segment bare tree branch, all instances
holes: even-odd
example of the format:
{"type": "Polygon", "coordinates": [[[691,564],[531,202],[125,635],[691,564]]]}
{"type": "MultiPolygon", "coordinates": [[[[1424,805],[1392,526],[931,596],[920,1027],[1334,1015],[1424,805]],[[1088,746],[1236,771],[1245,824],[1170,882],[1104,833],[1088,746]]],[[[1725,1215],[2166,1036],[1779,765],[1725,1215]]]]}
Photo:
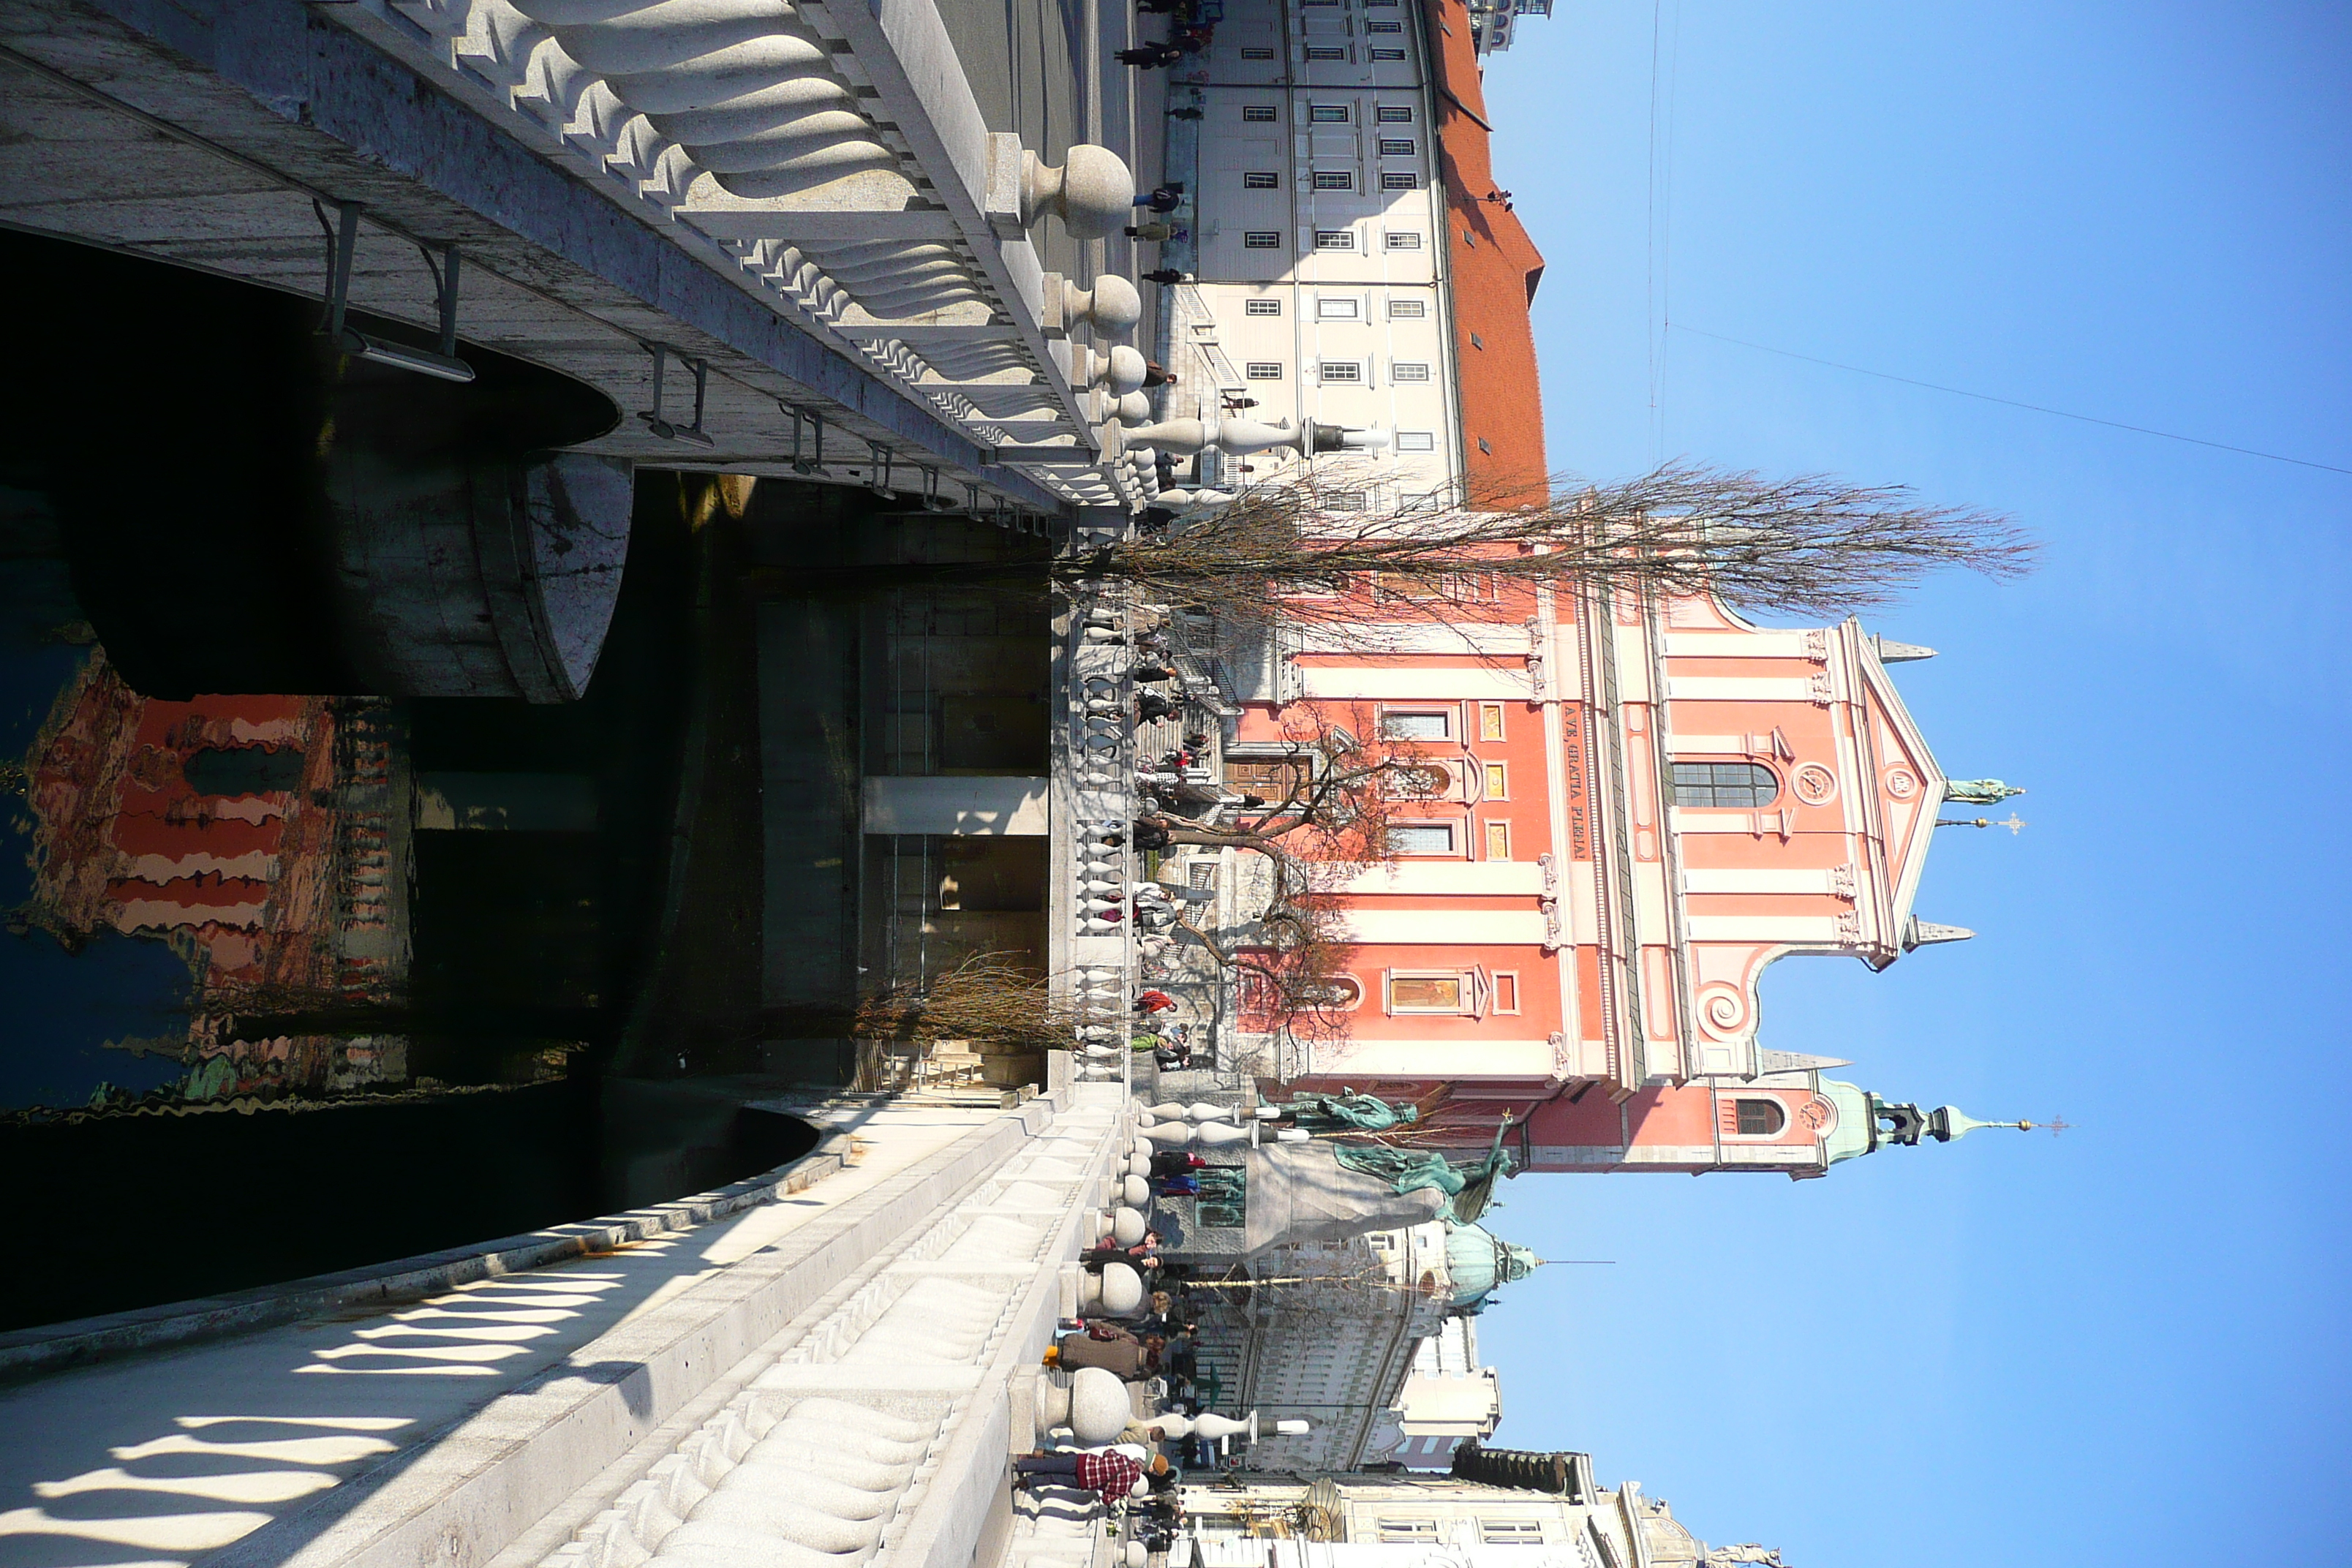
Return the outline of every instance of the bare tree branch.
{"type": "Polygon", "coordinates": [[[1683,596],[1711,593],[1734,609],[1827,617],[1887,602],[1935,570],[1961,566],[2000,580],[2030,571],[2037,547],[2012,521],[1996,514],[1920,503],[1906,487],[1858,485],[1821,474],[1776,479],[1687,462],[1608,485],[1557,488],[1548,506],[1509,505],[1471,493],[1454,506],[1375,510],[1332,510],[1328,479],[1255,486],[1206,518],[1160,534],[1129,539],[1058,564],[1061,574],[1123,579],[1151,599],[1206,613],[1224,626],[1256,629],[1279,620],[1358,637],[1384,619],[1510,621],[1530,613],[1536,589],[1550,586],[1683,596]]]}

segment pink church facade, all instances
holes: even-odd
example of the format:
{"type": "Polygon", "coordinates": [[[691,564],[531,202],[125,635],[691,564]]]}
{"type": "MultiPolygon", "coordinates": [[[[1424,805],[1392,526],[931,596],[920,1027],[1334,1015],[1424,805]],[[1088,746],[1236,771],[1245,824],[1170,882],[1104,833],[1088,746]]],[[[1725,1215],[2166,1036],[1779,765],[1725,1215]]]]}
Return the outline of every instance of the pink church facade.
{"type": "Polygon", "coordinates": [[[1757,628],[1706,598],[1585,605],[1549,593],[1477,625],[1400,624],[1385,629],[1379,654],[1305,642],[1293,651],[1280,700],[1249,705],[1228,748],[1229,760],[1275,754],[1301,705],[1359,733],[1374,733],[1446,770],[1445,787],[1395,812],[1395,861],[1350,876],[1336,889],[1348,930],[1345,1037],[1303,1043],[1294,1063],[1304,1088],[1367,1089],[1394,1100],[1450,1089],[1437,1120],[1463,1147],[1484,1146],[1505,1116],[1523,1169],[1776,1170],[1804,1176],[1881,1142],[1877,1102],[1822,1073],[1843,1063],[1759,1045],[1759,987],[1766,967],[1790,953],[1853,957],[1880,968],[1915,948],[1970,934],[1919,920],[1913,908],[1947,780],[1898,693],[1888,667],[1929,651],[1884,641],[1853,620],[1825,628],[1757,628]]]}

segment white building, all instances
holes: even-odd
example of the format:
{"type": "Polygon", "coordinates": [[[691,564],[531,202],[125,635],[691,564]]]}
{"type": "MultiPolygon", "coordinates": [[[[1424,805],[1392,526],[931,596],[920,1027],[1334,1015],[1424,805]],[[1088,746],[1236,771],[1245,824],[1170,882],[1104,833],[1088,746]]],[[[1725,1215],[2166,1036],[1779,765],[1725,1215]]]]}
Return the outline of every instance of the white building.
{"type": "Polygon", "coordinates": [[[1595,1485],[1588,1455],[1489,1455],[1525,1462],[1508,1468],[1538,1485],[1494,1484],[1456,1476],[1341,1474],[1313,1479],[1250,1476],[1236,1484],[1186,1487],[1184,1496],[1197,1568],[1423,1568],[1433,1561],[1463,1568],[1715,1568],[1738,1563],[1779,1563],[1778,1553],[1750,1544],[1711,1550],[1675,1518],[1668,1503],[1643,1496],[1637,1482],[1605,1490],[1595,1485]]]}

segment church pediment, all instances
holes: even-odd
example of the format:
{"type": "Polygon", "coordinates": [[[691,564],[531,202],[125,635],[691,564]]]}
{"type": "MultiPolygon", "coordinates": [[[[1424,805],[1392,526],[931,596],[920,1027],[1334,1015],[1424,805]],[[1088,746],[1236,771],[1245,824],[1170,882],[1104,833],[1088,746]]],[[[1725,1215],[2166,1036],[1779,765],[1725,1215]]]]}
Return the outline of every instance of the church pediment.
{"type": "Polygon", "coordinates": [[[1881,657],[1877,640],[1863,631],[1858,620],[1849,620],[1839,629],[1854,662],[1863,737],[1874,775],[1869,802],[1877,818],[1877,837],[1885,848],[1887,862],[1883,871],[1881,928],[1892,939],[1906,931],[1944,795],[1946,776],[1905,704],[1881,657]]]}

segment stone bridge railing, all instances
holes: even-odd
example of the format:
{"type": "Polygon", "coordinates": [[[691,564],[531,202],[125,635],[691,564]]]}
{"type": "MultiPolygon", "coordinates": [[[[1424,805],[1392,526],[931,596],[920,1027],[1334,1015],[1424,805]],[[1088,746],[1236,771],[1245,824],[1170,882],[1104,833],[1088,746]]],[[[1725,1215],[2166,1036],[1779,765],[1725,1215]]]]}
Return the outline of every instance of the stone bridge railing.
{"type": "Polygon", "coordinates": [[[870,365],[1011,465],[1076,504],[1134,507],[1154,489],[1148,466],[1124,460],[1108,426],[1140,377],[1140,355],[1109,347],[1137,326],[1141,302],[1127,279],[1106,276],[1087,291],[1043,268],[1028,232],[1051,214],[1077,239],[1100,238],[1127,220],[1134,181],[1120,158],[1099,146],[1072,146],[1060,167],[1045,165],[1013,135],[989,132],[932,0],[361,0],[328,10],[534,149],[674,236],[715,268],[740,272],[781,314],[870,365]]]}

